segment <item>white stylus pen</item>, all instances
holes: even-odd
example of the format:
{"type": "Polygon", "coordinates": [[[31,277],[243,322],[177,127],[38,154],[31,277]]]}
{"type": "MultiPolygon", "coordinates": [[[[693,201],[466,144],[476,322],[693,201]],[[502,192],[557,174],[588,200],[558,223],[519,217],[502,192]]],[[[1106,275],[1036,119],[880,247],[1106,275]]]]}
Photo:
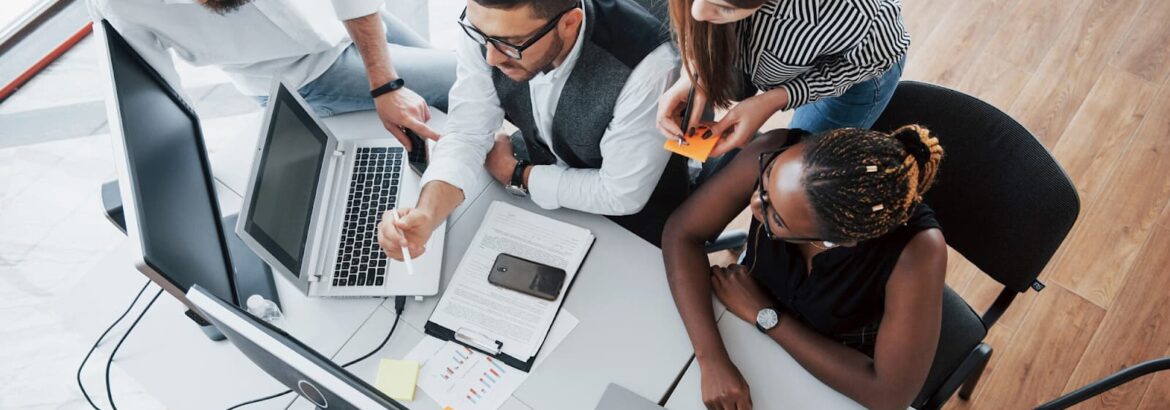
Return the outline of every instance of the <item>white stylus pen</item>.
{"type": "MultiPolygon", "coordinates": [[[[412,262],[412,257],[408,249],[405,245],[400,248],[404,258],[404,263],[407,269],[407,273],[410,275],[414,275],[414,272],[412,262]]],[[[396,209],[391,210],[393,220],[394,228],[401,238],[406,238],[402,231],[397,228],[397,223],[399,219],[398,214],[396,209]]]]}

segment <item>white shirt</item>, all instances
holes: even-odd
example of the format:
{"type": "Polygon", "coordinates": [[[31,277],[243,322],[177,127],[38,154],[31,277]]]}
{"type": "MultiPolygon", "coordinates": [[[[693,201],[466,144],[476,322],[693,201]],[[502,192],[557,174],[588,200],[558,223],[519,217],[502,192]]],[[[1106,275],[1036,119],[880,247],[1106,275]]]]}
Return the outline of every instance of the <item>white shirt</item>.
{"type": "MultiPolygon", "coordinates": [[[[534,166],[529,177],[528,186],[532,200],[543,209],[567,208],[603,215],[627,215],[636,213],[643,208],[654,190],[670,156],[655,125],[658,98],[677,77],[679,58],[669,44],[663,44],[649,54],[632,70],[617,99],[612,119],[600,142],[603,164],[600,169],[571,169],[559,157],[556,164],[534,166]]],[[[483,164],[494,142],[494,136],[504,122],[504,114],[491,77],[492,68],[486,61],[477,43],[464,36],[457,47],[457,77],[449,96],[450,106],[446,133],[434,147],[431,155],[432,161],[423,177],[422,186],[434,180],[446,182],[464,191],[484,175],[483,164]]],[[[555,69],[538,75],[529,82],[534,118],[541,137],[551,147],[552,126],[560,94],[576,63],[585,39],[583,22],[577,41],[563,63],[555,69]]]]}
{"type": "Polygon", "coordinates": [[[218,66],[226,72],[239,90],[245,94],[256,96],[267,95],[274,75],[279,75],[292,86],[299,87],[315,79],[327,70],[351,42],[341,21],[376,13],[382,5],[382,0],[335,0],[331,2],[319,0],[254,0],[225,15],[216,14],[193,0],[87,0],[90,12],[95,21],[105,18],[162,75],[178,88],[178,79],[170,52],[195,66],[218,66]]]}

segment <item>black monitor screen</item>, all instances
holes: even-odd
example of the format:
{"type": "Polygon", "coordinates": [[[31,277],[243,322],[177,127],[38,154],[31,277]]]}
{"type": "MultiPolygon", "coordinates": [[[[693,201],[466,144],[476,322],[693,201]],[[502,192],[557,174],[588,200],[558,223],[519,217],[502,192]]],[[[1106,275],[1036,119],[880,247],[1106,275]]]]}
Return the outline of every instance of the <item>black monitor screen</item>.
{"type": "Polygon", "coordinates": [[[270,100],[273,112],[263,150],[244,229],[293,274],[299,274],[302,266],[320,172],[326,153],[327,136],[283,85],[270,100]]]}
{"type": "Polygon", "coordinates": [[[237,301],[213,182],[197,117],[169,86],[126,42],[107,22],[103,21],[111,60],[111,67],[131,188],[123,181],[123,189],[130,189],[145,262],[172,284],[184,292],[196,283],[221,299],[237,301]]]}

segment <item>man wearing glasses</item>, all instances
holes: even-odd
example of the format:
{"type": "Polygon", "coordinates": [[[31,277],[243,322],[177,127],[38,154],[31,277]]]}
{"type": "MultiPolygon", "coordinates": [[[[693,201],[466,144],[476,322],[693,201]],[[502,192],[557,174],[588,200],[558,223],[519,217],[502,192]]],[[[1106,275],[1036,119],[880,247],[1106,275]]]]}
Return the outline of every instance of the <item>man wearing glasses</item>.
{"type": "Polygon", "coordinates": [[[410,252],[421,252],[433,229],[465,198],[464,191],[483,175],[481,165],[513,194],[528,197],[544,209],[568,208],[607,216],[649,242],[659,245],[663,222],[687,194],[686,162],[664,150],[655,128],[656,97],[675,79],[678,61],[662,22],[631,0],[470,0],[459,22],[467,36],[458,46],[456,82],[451,91],[447,133],[434,147],[417,208],[400,210],[399,222],[392,226],[388,215],[380,227],[380,243],[390,256],[401,259],[400,246],[410,246],[410,252]],[[497,134],[506,116],[519,130],[514,135],[497,134]]]}

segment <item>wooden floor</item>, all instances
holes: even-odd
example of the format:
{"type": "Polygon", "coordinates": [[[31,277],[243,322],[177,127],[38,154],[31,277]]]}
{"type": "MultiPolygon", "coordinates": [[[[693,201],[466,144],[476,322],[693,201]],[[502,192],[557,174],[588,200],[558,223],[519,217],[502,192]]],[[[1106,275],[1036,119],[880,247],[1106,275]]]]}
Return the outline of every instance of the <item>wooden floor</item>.
{"type": "MultiPolygon", "coordinates": [[[[1032,131],[1063,165],[1081,193],[1082,212],[1072,232],[1040,278],[1050,286],[1042,292],[1022,294],[988,335],[995,352],[987,372],[970,402],[952,398],[948,408],[1006,409],[1030,408],[1127,366],[1170,354],[1170,182],[1170,0],[903,0],[904,16],[914,40],[903,79],[936,83],[974,95],[1006,111],[1032,131]]],[[[1087,403],[1080,408],[1170,409],[1170,372],[1153,377],[1139,379],[1087,403]]],[[[953,252],[946,282],[980,312],[988,306],[1002,287],[953,252]]]]}

